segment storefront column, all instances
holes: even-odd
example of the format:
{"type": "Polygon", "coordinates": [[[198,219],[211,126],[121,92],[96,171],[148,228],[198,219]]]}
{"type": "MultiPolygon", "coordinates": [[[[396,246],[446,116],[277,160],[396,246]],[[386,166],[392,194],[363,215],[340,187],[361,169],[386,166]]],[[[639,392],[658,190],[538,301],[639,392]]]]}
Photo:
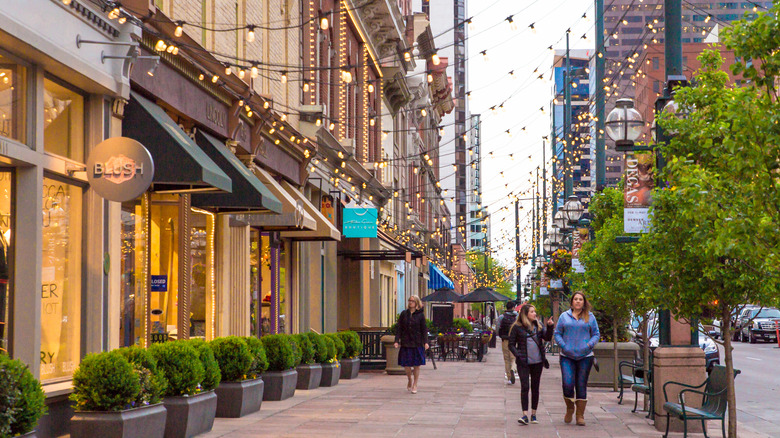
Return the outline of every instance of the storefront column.
{"type": "Polygon", "coordinates": [[[177,332],[179,340],[185,339],[189,339],[190,304],[191,300],[190,294],[191,268],[191,238],[190,233],[191,195],[185,194],[180,196],[179,201],[179,248],[180,252],[178,261],[179,265],[178,315],[177,322],[178,328],[177,332]]]}

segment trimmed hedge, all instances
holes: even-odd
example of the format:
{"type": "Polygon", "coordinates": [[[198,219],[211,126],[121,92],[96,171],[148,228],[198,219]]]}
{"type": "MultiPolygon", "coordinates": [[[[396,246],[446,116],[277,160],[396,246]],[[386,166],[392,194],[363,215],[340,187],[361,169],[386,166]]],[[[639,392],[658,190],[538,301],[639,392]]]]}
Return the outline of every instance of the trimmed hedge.
{"type": "Polygon", "coordinates": [[[253,360],[248,373],[252,379],[259,377],[261,373],[267,370],[269,365],[266,351],[261,340],[255,337],[250,336],[244,338],[252,356],[253,360]]]}
{"type": "Polygon", "coordinates": [[[307,334],[296,334],[292,336],[296,341],[300,349],[301,353],[301,357],[300,364],[313,364],[315,357],[315,348],[307,334]]]}
{"type": "Polygon", "coordinates": [[[330,333],[325,335],[329,337],[333,340],[336,350],[336,358],[339,359],[345,358],[346,346],[337,333],[330,333]]]}
{"type": "Polygon", "coordinates": [[[201,385],[201,389],[204,391],[214,390],[219,384],[221,380],[221,373],[218,362],[214,356],[213,351],[208,343],[201,339],[190,339],[192,340],[180,341],[178,342],[186,342],[193,346],[197,352],[200,360],[204,368],[204,376],[201,385]]]}
{"type": "Polygon", "coordinates": [[[291,335],[285,335],[293,351],[294,363],[293,369],[294,368],[301,364],[302,358],[302,352],[301,347],[298,341],[298,339],[291,335]]]}
{"type": "Polygon", "coordinates": [[[337,360],[337,356],[338,352],[334,339],[330,336],[326,335],[320,335],[320,339],[326,344],[327,350],[327,359],[321,363],[331,363],[334,359],[337,360]]]}
{"type": "Polygon", "coordinates": [[[357,358],[362,351],[363,345],[358,334],[353,331],[343,331],[337,333],[338,337],[341,339],[345,346],[345,354],[346,358],[357,358]]]}
{"type": "Polygon", "coordinates": [[[136,346],[132,346],[115,350],[120,354],[124,356],[133,366],[139,377],[141,386],[141,390],[138,400],[139,404],[155,404],[161,402],[164,393],[168,383],[164,376],[159,372],[156,360],[149,350],[136,346]]]}
{"type": "Polygon", "coordinates": [[[150,347],[150,351],[158,362],[158,369],[169,382],[164,395],[169,396],[194,395],[200,392],[200,383],[204,380],[205,370],[200,355],[193,345],[187,342],[177,341],[154,344],[150,347]]]}
{"type": "Polygon", "coordinates": [[[287,335],[276,334],[262,337],[261,340],[265,349],[269,364],[268,371],[285,371],[295,367],[295,355],[289,340],[287,339],[287,335]]]}
{"type": "Polygon", "coordinates": [[[33,430],[37,424],[39,419],[47,410],[45,403],[45,395],[38,380],[34,378],[26,365],[18,360],[11,359],[7,355],[0,353],[0,436],[13,436],[25,434],[33,430]]]}
{"type": "Polygon", "coordinates": [[[85,411],[117,411],[134,408],[141,392],[141,385],[139,377],[131,364],[124,355],[116,351],[112,351],[86,355],[73,375],[73,384],[74,390],[69,399],[74,402],[74,410],[85,411]]]}
{"type": "Polygon", "coordinates": [[[243,338],[236,336],[228,336],[230,337],[218,338],[213,340],[209,343],[213,351],[222,376],[222,381],[232,382],[236,382],[247,379],[255,359],[251,352],[247,343],[243,338]]]}
{"type": "Polygon", "coordinates": [[[329,353],[329,348],[327,344],[322,335],[317,334],[312,332],[310,332],[305,334],[305,335],[310,341],[313,347],[314,356],[313,358],[315,363],[327,363],[332,357],[329,353]]]}

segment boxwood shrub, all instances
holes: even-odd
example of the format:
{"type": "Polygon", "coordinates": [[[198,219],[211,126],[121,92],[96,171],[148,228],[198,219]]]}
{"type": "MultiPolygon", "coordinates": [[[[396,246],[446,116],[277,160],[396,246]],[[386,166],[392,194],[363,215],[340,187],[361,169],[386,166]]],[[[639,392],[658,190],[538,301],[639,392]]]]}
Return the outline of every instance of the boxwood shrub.
{"type": "Polygon", "coordinates": [[[293,350],[289,340],[287,339],[287,335],[277,334],[273,335],[268,335],[261,338],[269,362],[268,371],[285,371],[295,367],[295,358],[293,350]]]}
{"type": "Polygon", "coordinates": [[[253,359],[253,361],[250,367],[249,374],[250,378],[254,379],[260,376],[262,372],[266,371],[269,365],[267,355],[265,349],[261,340],[255,337],[244,337],[253,359]]]}
{"type": "Polygon", "coordinates": [[[356,332],[352,331],[343,331],[338,333],[339,337],[345,345],[345,357],[350,359],[357,358],[360,354],[362,350],[363,346],[359,336],[356,332]]]}
{"type": "Polygon", "coordinates": [[[289,342],[293,351],[294,363],[293,369],[294,368],[301,364],[302,358],[302,351],[297,339],[292,335],[285,335],[289,342]]]}
{"type": "Polygon", "coordinates": [[[18,360],[11,359],[7,355],[0,353],[0,436],[13,436],[26,434],[34,429],[40,417],[46,413],[45,396],[40,383],[33,376],[26,365],[18,360]]]}
{"type": "Polygon", "coordinates": [[[246,342],[242,337],[235,336],[214,339],[209,343],[212,349],[222,375],[222,381],[235,382],[247,379],[254,361],[255,360],[246,342]]]}
{"type": "Polygon", "coordinates": [[[315,348],[310,339],[306,334],[297,334],[293,335],[300,349],[301,353],[301,364],[313,364],[315,360],[315,353],[314,348],[315,348]]]}
{"type": "Polygon", "coordinates": [[[213,351],[208,343],[201,339],[190,339],[192,340],[180,341],[178,342],[186,342],[194,347],[204,368],[204,376],[201,385],[202,391],[209,391],[215,389],[219,384],[221,380],[221,372],[217,361],[214,356],[213,351]]]}
{"type": "Polygon", "coordinates": [[[336,359],[340,359],[345,358],[346,348],[344,343],[341,339],[338,334],[334,333],[325,334],[333,340],[336,350],[336,359]]]}
{"type": "Polygon", "coordinates": [[[157,367],[157,361],[149,350],[136,346],[132,346],[115,350],[120,354],[124,356],[133,366],[139,377],[141,388],[137,402],[139,405],[148,404],[155,404],[160,402],[167,386],[167,381],[157,367]]]}
{"type": "Polygon", "coordinates": [[[120,353],[116,351],[91,354],[85,356],[73,375],[73,392],[69,398],[75,403],[74,408],[78,411],[118,411],[138,407],[137,402],[141,389],[140,379],[130,362],[120,353]]]}
{"type": "Polygon", "coordinates": [[[326,363],[332,356],[329,355],[329,348],[327,344],[322,335],[311,332],[305,334],[313,346],[314,360],[315,363],[326,363]]]}
{"type": "Polygon", "coordinates": [[[321,363],[330,363],[337,359],[338,351],[334,339],[330,336],[322,334],[324,335],[320,335],[320,339],[326,344],[327,350],[327,359],[321,363]]]}
{"type": "Polygon", "coordinates": [[[164,395],[169,396],[196,395],[200,391],[205,372],[204,366],[198,352],[192,344],[187,342],[178,341],[153,344],[149,349],[157,361],[158,369],[169,382],[164,395]]]}

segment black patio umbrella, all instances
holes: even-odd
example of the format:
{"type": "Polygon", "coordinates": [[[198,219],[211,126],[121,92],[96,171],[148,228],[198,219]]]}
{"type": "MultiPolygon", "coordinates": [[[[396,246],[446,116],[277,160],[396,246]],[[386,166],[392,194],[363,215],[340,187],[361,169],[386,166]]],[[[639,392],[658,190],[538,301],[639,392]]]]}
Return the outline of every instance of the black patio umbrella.
{"type": "Polygon", "coordinates": [[[479,287],[473,291],[468,294],[464,295],[459,298],[457,302],[470,302],[474,303],[483,302],[492,302],[509,301],[511,298],[505,296],[495,291],[491,288],[485,287],[479,287]]]}
{"type": "Polygon", "coordinates": [[[462,295],[455,293],[453,289],[445,288],[440,288],[431,294],[424,297],[420,301],[427,302],[457,302],[462,295]]]}

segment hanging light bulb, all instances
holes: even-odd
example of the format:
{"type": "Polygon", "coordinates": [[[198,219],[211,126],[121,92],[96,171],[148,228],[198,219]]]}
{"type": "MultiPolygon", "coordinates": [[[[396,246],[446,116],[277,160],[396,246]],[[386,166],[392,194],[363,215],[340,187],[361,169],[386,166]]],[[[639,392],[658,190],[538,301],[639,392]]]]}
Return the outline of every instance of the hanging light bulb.
{"type": "Polygon", "coordinates": [[[254,26],[250,26],[252,25],[248,26],[248,31],[246,37],[246,42],[249,43],[250,43],[254,42],[255,38],[254,26]]]}
{"type": "Polygon", "coordinates": [[[388,132],[387,131],[383,131],[382,134],[382,140],[385,140],[387,138],[388,134],[388,132]]]}
{"type": "Polygon", "coordinates": [[[336,124],[332,121],[329,126],[329,130],[332,131],[334,130],[336,125],[334,125],[336,124]]]}
{"type": "Polygon", "coordinates": [[[420,113],[422,117],[424,117],[428,114],[427,113],[426,109],[422,108],[424,109],[421,109],[420,113]]]}
{"type": "Polygon", "coordinates": [[[375,119],[376,118],[372,117],[369,122],[370,126],[375,126],[375,119]]]}
{"type": "Polygon", "coordinates": [[[309,92],[310,88],[309,84],[308,82],[304,82],[303,87],[303,91],[305,92],[309,92]]]}
{"type": "Polygon", "coordinates": [[[119,16],[118,22],[119,24],[123,24],[127,21],[127,17],[125,16],[121,16],[120,18],[119,16]]]}
{"type": "Polygon", "coordinates": [[[250,73],[251,78],[257,78],[259,73],[258,69],[256,65],[253,65],[251,68],[251,75],[250,73]]]}
{"type": "Polygon", "coordinates": [[[513,15],[511,15],[506,18],[510,26],[510,30],[515,31],[517,30],[517,25],[514,21],[513,19],[513,15]]]}
{"type": "Polygon", "coordinates": [[[237,74],[240,79],[244,79],[245,75],[245,70],[241,69],[239,69],[237,74]]]}
{"type": "Polygon", "coordinates": [[[174,32],[175,37],[181,37],[183,34],[183,26],[182,28],[183,22],[178,22],[174,32]]]}
{"type": "Polygon", "coordinates": [[[280,80],[282,84],[286,84],[287,82],[287,72],[285,71],[286,72],[282,72],[280,80]]]}
{"type": "Polygon", "coordinates": [[[528,27],[532,30],[532,33],[536,34],[535,23],[531,23],[528,27]]]}
{"type": "Polygon", "coordinates": [[[322,125],[322,120],[318,118],[315,122],[315,125],[318,127],[322,125]]]}
{"type": "Polygon", "coordinates": [[[108,15],[108,18],[112,20],[118,18],[121,12],[119,8],[117,7],[116,7],[110,11],[108,15]]]}
{"type": "Polygon", "coordinates": [[[486,52],[487,52],[487,50],[483,50],[479,52],[483,57],[483,60],[487,62],[489,59],[486,52]]]}
{"type": "Polygon", "coordinates": [[[411,62],[411,53],[407,51],[405,52],[404,53],[404,60],[407,62],[411,62]]]}
{"type": "Polygon", "coordinates": [[[430,74],[427,74],[427,81],[428,83],[432,83],[433,82],[433,78],[432,74],[428,73],[430,74]]]}
{"type": "Polygon", "coordinates": [[[369,93],[373,93],[375,90],[375,88],[373,84],[369,83],[368,86],[368,91],[369,93]]]}
{"type": "Polygon", "coordinates": [[[212,79],[211,80],[212,83],[216,83],[218,81],[219,77],[218,75],[213,75],[212,79]]]}
{"type": "Polygon", "coordinates": [[[440,58],[438,55],[439,54],[434,53],[431,58],[433,65],[437,66],[441,63],[440,58]]]}
{"type": "Polygon", "coordinates": [[[467,21],[468,25],[469,25],[469,29],[470,31],[474,31],[475,30],[475,26],[471,18],[470,17],[467,21]]]}
{"type": "Polygon", "coordinates": [[[155,50],[159,52],[165,51],[167,47],[167,44],[161,39],[157,41],[157,42],[155,45],[155,50]]]}
{"type": "Polygon", "coordinates": [[[442,137],[443,136],[445,135],[445,131],[443,127],[439,128],[439,133],[442,137]]]}
{"type": "Polygon", "coordinates": [[[205,78],[204,74],[202,73],[200,73],[198,79],[201,81],[203,81],[205,78]]]}
{"type": "Polygon", "coordinates": [[[351,83],[352,81],[352,75],[350,71],[346,70],[342,70],[342,74],[341,72],[342,77],[342,81],[346,83],[351,83]]]}
{"type": "Polygon", "coordinates": [[[225,76],[227,76],[231,75],[232,71],[231,67],[229,66],[228,65],[225,69],[225,76]]]}
{"type": "Polygon", "coordinates": [[[62,3],[67,6],[68,5],[72,4],[71,3],[71,0],[62,0],[62,3]]]}
{"type": "Polygon", "coordinates": [[[175,48],[175,46],[174,45],[170,45],[164,50],[168,53],[172,53],[175,48]]]}
{"type": "Polygon", "coordinates": [[[320,26],[321,30],[325,31],[329,29],[329,21],[327,17],[328,16],[323,16],[320,21],[320,26]]]}

